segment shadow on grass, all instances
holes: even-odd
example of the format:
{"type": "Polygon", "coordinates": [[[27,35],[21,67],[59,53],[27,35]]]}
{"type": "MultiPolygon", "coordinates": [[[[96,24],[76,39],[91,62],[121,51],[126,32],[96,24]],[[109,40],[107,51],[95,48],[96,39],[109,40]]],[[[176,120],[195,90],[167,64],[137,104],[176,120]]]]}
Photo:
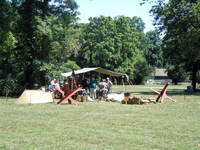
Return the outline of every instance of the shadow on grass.
{"type": "MultiPolygon", "coordinates": [[[[173,96],[184,95],[189,95],[187,96],[191,95],[196,96],[200,96],[200,91],[199,90],[195,90],[192,94],[188,94],[187,91],[188,90],[181,90],[173,89],[169,89],[171,90],[167,90],[166,93],[168,96],[173,95],[171,96],[175,95],[173,96]]],[[[132,93],[138,93],[135,95],[156,95],[154,96],[158,95],[158,94],[152,91],[146,92],[141,92],[137,91],[139,92],[129,92],[132,93]]],[[[161,90],[158,90],[158,92],[161,92],[161,90]]]]}
{"type": "Polygon", "coordinates": [[[72,104],[68,103],[63,103],[59,105],[76,105],[72,103],[70,103],[72,104]]]}
{"type": "MultiPolygon", "coordinates": [[[[60,104],[61,105],[77,105],[73,103],[74,102],[68,103],[68,101],[65,102],[60,104]]],[[[75,101],[79,104],[83,102],[75,101]]],[[[59,105],[57,103],[56,101],[56,105],[59,105]]]]}

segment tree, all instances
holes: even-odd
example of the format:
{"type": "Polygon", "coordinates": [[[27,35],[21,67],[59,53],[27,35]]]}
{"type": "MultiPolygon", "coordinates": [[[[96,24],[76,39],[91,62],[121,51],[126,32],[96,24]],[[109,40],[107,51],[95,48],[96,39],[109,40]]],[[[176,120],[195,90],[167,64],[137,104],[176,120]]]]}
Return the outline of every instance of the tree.
{"type": "Polygon", "coordinates": [[[12,68],[13,62],[12,64],[14,57],[13,59],[12,51],[15,47],[15,45],[17,42],[17,40],[13,31],[14,30],[16,26],[16,22],[19,18],[19,16],[16,10],[11,4],[11,3],[5,0],[4,1],[0,1],[0,43],[0,94],[5,94],[5,90],[7,91],[10,89],[17,89],[15,88],[20,86],[18,86],[11,84],[14,86],[10,86],[10,83],[13,83],[12,76],[14,72],[13,72],[12,68]]]}
{"type": "Polygon", "coordinates": [[[166,68],[166,70],[168,74],[168,76],[172,79],[172,83],[176,84],[176,85],[181,82],[185,82],[186,78],[190,77],[189,76],[189,75],[184,69],[181,65],[183,65],[178,63],[173,62],[173,66],[172,64],[168,64],[166,68]]]}
{"type": "MultiPolygon", "coordinates": [[[[78,50],[77,45],[78,43],[75,38],[76,31],[73,26],[75,21],[77,20],[77,16],[78,12],[76,11],[78,7],[77,3],[73,0],[59,0],[56,4],[51,2],[51,0],[43,0],[45,1],[37,0],[16,0],[6,1],[0,1],[1,12],[0,25],[0,46],[0,54],[2,54],[0,57],[0,66],[2,66],[0,70],[0,75],[3,79],[2,80],[6,79],[7,76],[21,86],[32,89],[34,84],[43,85],[47,84],[45,79],[48,73],[48,69],[42,69],[49,65],[50,66],[55,66],[57,65],[62,66],[69,61],[70,64],[75,64],[67,58],[72,57],[74,50],[78,50]]],[[[56,68],[63,69],[62,67],[58,67],[56,68]]]]}
{"type": "Polygon", "coordinates": [[[192,78],[192,85],[195,90],[196,86],[196,75],[198,70],[200,70],[200,53],[199,49],[200,45],[199,43],[200,39],[200,29],[199,16],[199,12],[200,0],[171,0],[166,4],[162,1],[158,1],[158,4],[152,7],[150,11],[154,16],[154,23],[158,28],[161,31],[165,33],[163,44],[164,42],[163,56],[168,59],[175,60],[182,65],[185,71],[191,72],[192,78]]]}
{"type": "Polygon", "coordinates": [[[90,22],[88,24],[80,25],[83,33],[81,44],[82,43],[81,52],[79,56],[79,60],[82,60],[78,64],[91,67],[95,66],[99,66],[105,68],[115,71],[126,73],[129,75],[131,80],[138,83],[142,82],[145,76],[140,76],[142,79],[139,78],[139,71],[134,68],[140,69],[135,66],[136,64],[148,70],[149,69],[148,65],[143,58],[143,52],[145,48],[144,43],[148,46],[148,39],[143,32],[144,28],[144,24],[140,18],[136,17],[130,18],[131,17],[119,16],[114,18],[101,16],[99,18],[95,17],[93,18],[89,18],[90,22]],[[139,65],[139,61],[145,65],[139,65]]]}
{"type": "Polygon", "coordinates": [[[9,2],[5,1],[0,1],[0,39],[0,78],[6,78],[6,77],[9,73],[9,68],[11,67],[10,60],[11,59],[10,54],[12,50],[15,47],[15,43],[17,42],[17,40],[12,32],[13,29],[16,24],[17,18],[18,20],[18,15],[16,11],[9,2]]]}
{"type": "Polygon", "coordinates": [[[150,41],[150,46],[148,50],[146,51],[145,52],[145,57],[149,65],[151,65],[151,66],[160,68],[164,66],[163,65],[162,59],[163,61],[162,52],[162,41],[160,37],[158,32],[156,31],[150,31],[146,33],[146,36],[150,39],[151,43],[150,41]]]}
{"type": "Polygon", "coordinates": [[[86,24],[82,26],[83,36],[83,40],[81,41],[82,45],[82,52],[84,53],[83,56],[86,59],[89,61],[84,64],[90,66],[88,67],[97,66],[103,67],[105,68],[110,67],[110,63],[106,63],[109,59],[114,50],[114,41],[113,36],[115,28],[115,25],[111,17],[105,17],[101,16],[100,18],[95,17],[93,18],[89,18],[90,22],[89,24],[86,24]]]}

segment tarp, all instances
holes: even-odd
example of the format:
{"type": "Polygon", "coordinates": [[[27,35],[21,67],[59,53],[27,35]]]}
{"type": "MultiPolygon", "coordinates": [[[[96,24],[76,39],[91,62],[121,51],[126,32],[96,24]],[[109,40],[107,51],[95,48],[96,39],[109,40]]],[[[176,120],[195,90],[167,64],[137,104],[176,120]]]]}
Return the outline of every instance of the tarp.
{"type": "MultiPolygon", "coordinates": [[[[125,75],[126,75],[126,74],[114,72],[109,70],[104,69],[100,67],[96,67],[94,68],[85,68],[78,70],[75,71],[75,74],[80,74],[92,71],[98,72],[104,74],[111,75],[112,76],[119,77],[125,75]]],[[[72,75],[72,72],[68,72],[66,73],[65,73],[60,74],[65,77],[68,77],[72,75]]]]}
{"type": "Polygon", "coordinates": [[[122,94],[108,94],[108,100],[113,100],[119,102],[121,102],[124,98],[124,93],[122,94]]]}
{"type": "Polygon", "coordinates": [[[16,104],[20,104],[33,103],[48,103],[53,102],[52,93],[50,92],[45,92],[41,90],[25,90],[16,102],[16,104]]]}

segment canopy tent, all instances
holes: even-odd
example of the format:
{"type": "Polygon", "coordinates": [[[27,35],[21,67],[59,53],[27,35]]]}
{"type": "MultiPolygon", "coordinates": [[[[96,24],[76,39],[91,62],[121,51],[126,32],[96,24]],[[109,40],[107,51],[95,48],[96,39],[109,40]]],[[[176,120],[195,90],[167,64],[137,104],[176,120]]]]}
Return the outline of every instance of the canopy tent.
{"type": "MultiPolygon", "coordinates": [[[[126,75],[126,74],[114,72],[109,70],[104,69],[100,67],[97,67],[93,68],[85,68],[78,70],[75,71],[75,74],[80,74],[88,72],[93,71],[109,75],[113,76],[118,77],[125,75],[126,75]]],[[[60,74],[64,77],[68,77],[72,75],[72,72],[68,72],[66,73],[65,73],[60,74]]]]}

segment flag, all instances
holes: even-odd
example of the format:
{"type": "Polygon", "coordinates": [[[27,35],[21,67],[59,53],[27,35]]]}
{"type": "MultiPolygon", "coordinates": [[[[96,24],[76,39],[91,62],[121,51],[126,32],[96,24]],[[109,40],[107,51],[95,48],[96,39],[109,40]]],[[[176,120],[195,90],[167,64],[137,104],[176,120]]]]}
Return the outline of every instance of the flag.
{"type": "Polygon", "coordinates": [[[74,79],[75,79],[75,75],[74,68],[73,66],[72,77],[74,79]]]}

